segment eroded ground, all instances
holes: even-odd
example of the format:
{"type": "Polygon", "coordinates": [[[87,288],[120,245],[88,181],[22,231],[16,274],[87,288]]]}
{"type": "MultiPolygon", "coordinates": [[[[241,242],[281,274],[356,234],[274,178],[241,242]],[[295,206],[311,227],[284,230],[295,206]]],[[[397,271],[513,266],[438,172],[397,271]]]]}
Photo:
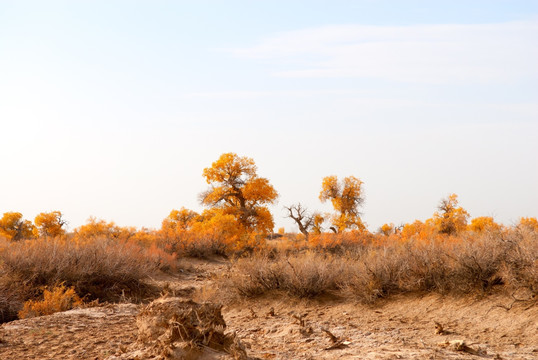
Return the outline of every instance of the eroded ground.
{"type": "MultiPolygon", "coordinates": [[[[495,295],[480,299],[474,298],[457,299],[435,295],[397,297],[373,307],[328,299],[316,301],[300,301],[278,296],[267,297],[253,301],[245,301],[223,309],[228,332],[236,332],[251,358],[266,359],[538,359],[538,304],[527,301],[516,301],[511,296],[495,295]],[[457,341],[464,341],[466,346],[457,341]]],[[[115,304],[92,308],[78,309],[43,317],[15,321],[0,326],[0,359],[114,359],[123,354],[137,339],[136,317],[141,305],[127,304],[115,304]]],[[[175,296],[192,297],[196,289],[211,289],[213,274],[227,271],[226,263],[194,261],[188,270],[176,275],[153,280],[168,288],[175,296]]],[[[215,359],[223,356],[215,354],[215,359]]]]}

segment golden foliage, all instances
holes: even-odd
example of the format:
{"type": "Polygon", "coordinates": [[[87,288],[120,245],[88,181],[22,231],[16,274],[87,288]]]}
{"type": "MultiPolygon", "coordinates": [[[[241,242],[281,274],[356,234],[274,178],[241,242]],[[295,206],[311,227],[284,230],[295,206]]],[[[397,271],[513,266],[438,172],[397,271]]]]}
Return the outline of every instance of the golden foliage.
{"type": "Polygon", "coordinates": [[[192,224],[192,233],[196,234],[199,236],[208,236],[214,238],[223,239],[224,242],[228,244],[232,244],[240,239],[240,235],[246,231],[237,223],[235,216],[226,213],[220,209],[211,209],[203,211],[201,218],[202,221],[197,221],[192,224]]]}
{"type": "Polygon", "coordinates": [[[64,284],[53,287],[51,290],[45,289],[43,293],[43,300],[38,301],[30,300],[25,303],[23,308],[19,313],[19,318],[24,319],[38,316],[49,315],[58,312],[69,310],[82,304],[82,300],[75,292],[74,287],[66,288],[64,284]]]}
{"type": "Polygon", "coordinates": [[[379,232],[384,235],[387,236],[388,236],[395,233],[395,227],[393,223],[389,223],[391,224],[384,224],[380,227],[379,232]]]}
{"type": "Polygon", "coordinates": [[[323,230],[323,224],[325,221],[325,217],[322,215],[318,213],[317,212],[314,216],[312,230],[313,234],[321,234],[323,230]]]}
{"type": "Polygon", "coordinates": [[[183,207],[179,210],[172,210],[168,216],[168,217],[164,219],[162,223],[161,230],[166,236],[173,236],[178,233],[188,230],[192,227],[193,223],[199,219],[199,214],[192,210],[183,207]]]}
{"type": "Polygon", "coordinates": [[[64,235],[65,231],[64,227],[66,224],[65,220],[62,219],[63,214],[59,211],[52,211],[54,212],[42,213],[38,214],[35,218],[34,221],[36,228],[34,229],[34,233],[36,236],[53,237],[64,235]]]}
{"type": "Polygon", "coordinates": [[[439,211],[434,213],[433,220],[438,232],[442,234],[452,235],[465,230],[467,226],[467,220],[469,216],[468,212],[461,207],[458,207],[457,194],[450,194],[447,199],[442,199],[438,207],[439,211]]]}
{"type": "Polygon", "coordinates": [[[527,228],[534,231],[538,231],[538,221],[536,217],[522,217],[521,219],[520,217],[519,225],[522,227],[527,228]]]}
{"type": "Polygon", "coordinates": [[[322,188],[319,197],[322,202],[330,200],[336,213],[332,216],[331,221],[337,232],[341,232],[347,229],[355,229],[365,231],[366,228],[360,217],[359,208],[364,201],[362,193],[362,181],[355,177],[351,176],[344,178],[342,183],[339,183],[336,176],[328,176],[323,179],[322,184],[322,188]]]}
{"type": "Polygon", "coordinates": [[[33,236],[34,229],[34,225],[28,220],[22,220],[22,214],[18,212],[6,212],[0,220],[0,236],[2,236],[9,240],[17,241],[18,240],[30,238],[33,236]]]}
{"type": "Polygon", "coordinates": [[[483,216],[485,217],[481,217],[473,218],[468,226],[468,230],[478,233],[481,233],[485,231],[496,231],[501,230],[501,226],[495,222],[493,218],[491,217],[483,216]]]}
{"type": "Polygon", "coordinates": [[[74,238],[77,240],[89,239],[102,237],[103,238],[119,240],[126,240],[130,238],[133,234],[133,229],[126,228],[117,226],[114,222],[107,222],[103,220],[98,220],[94,217],[90,217],[85,225],[80,226],[74,230],[74,238]]]}
{"type": "Polygon", "coordinates": [[[405,224],[401,231],[401,240],[407,241],[412,239],[425,241],[433,238],[435,234],[435,227],[432,219],[429,219],[425,222],[417,220],[412,223],[405,224]]]}
{"type": "Polygon", "coordinates": [[[200,195],[202,203],[212,208],[219,209],[226,215],[232,215],[242,227],[248,231],[255,231],[263,233],[270,233],[274,226],[273,217],[265,205],[273,203],[279,195],[267,179],[258,177],[257,168],[252,159],[247,157],[240,157],[234,153],[225,153],[209,167],[204,169],[203,175],[207,183],[211,185],[210,189],[200,195]]]}
{"type": "Polygon", "coordinates": [[[356,248],[371,242],[372,236],[370,233],[359,230],[353,230],[340,233],[329,233],[313,234],[310,238],[307,247],[313,249],[334,252],[344,251],[346,249],[356,248]]]}

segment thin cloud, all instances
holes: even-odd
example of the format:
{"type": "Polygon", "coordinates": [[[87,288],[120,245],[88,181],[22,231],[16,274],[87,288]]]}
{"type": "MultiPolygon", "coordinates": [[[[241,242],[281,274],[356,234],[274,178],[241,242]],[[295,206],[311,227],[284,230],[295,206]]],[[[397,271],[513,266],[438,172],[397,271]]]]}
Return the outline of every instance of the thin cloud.
{"type": "Polygon", "coordinates": [[[358,25],[331,26],[281,33],[262,40],[252,47],[226,50],[239,57],[260,60],[279,68],[271,71],[272,76],[285,77],[323,78],[344,77],[374,78],[405,82],[432,83],[488,83],[513,82],[531,78],[538,79],[538,49],[537,45],[538,31],[538,21],[522,21],[495,24],[469,25],[366,26],[358,25]]]}

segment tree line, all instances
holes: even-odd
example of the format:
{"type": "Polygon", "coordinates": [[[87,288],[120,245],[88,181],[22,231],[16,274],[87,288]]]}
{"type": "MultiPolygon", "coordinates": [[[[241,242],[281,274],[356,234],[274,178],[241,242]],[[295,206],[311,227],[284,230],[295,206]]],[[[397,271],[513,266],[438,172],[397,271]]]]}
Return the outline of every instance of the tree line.
{"type": "MultiPolygon", "coordinates": [[[[200,203],[206,208],[201,214],[189,209],[175,209],[163,220],[160,232],[162,236],[173,237],[189,231],[199,234],[213,234],[217,232],[231,241],[235,241],[252,235],[265,236],[273,231],[274,220],[268,206],[275,203],[279,195],[268,179],[258,175],[257,168],[253,159],[233,153],[224,153],[209,167],[203,169],[203,177],[209,186],[207,190],[199,195],[200,203]]],[[[326,176],[322,181],[319,197],[321,202],[330,202],[334,210],[333,214],[325,214],[315,211],[311,212],[299,202],[285,207],[286,217],[293,220],[306,240],[313,234],[320,234],[327,230],[336,233],[349,231],[368,232],[361,218],[360,209],[364,203],[363,182],[355,176],[348,176],[341,180],[334,176],[326,176]]],[[[500,229],[500,225],[494,222],[492,217],[481,217],[473,219],[469,225],[469,213],[458,204],[457,195],[451,194],[440,202],[437,210],[431,219],[398,226],[391,224],[384,224],[378,230],[379,234],[387,236],[398,234],[405,236],[429,236],[433,234],[453,235],[464,230],[479,232],[488,229],[500,229]]],[[[20,212],[6,212],[0,220],[0,236],[14,241],[35,237],[58,237],[66,234],[66,223],[60,211],[39,213],[32,222],[24,219],[20,212]]],[[[75,234],[84,237],[100,234],[116,238],[132,237],[136,230],[132,228],[124,228],[91,217],[88,223],[74,230],[75,234]]],[[[522,222],[538,227],[537,218],[521,218],[522,222]]],[[[138,232],[137,236],[145,237],[138,232]]]]}

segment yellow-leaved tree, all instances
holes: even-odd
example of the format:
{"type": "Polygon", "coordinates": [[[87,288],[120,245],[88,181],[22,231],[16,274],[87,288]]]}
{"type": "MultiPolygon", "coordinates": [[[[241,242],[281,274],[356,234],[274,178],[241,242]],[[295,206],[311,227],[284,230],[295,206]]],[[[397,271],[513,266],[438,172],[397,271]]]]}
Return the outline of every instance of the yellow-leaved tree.
{"type": "Polygon", "coordinates": [[[21,213],[17,212],[6,212],[0,220],[0,235],[10,240],[15,241],[32,237],[34,229],[34,225],[28,220],[23,220],[21,213]]]}
{"type": "Polygon", "coordinates": [[[350,176],[343,179],[341,183],[338,181],[337,176],[328,176],[323,179],[322,184],[322,188],[319,197],[322,202],[330,200],[336,213],[331,219],[332,230],[339,233],[348,229],[366,230],[366,229],[360,217],[359,207],[363,204],[364,200],[362,192],[362,186],[363,182],[354,176],[350,176]]]}
{"type": "Polygon", "coordinates": [[[59,211],[53,211],[51,212],[46,212],[38,214],[35,218],[34,221],[36,227],[34,231],[35,236],[54,237],[60,236],[65,234],[65,230],[64,226],[68,223],[62,218],[63,214],[59,211]]]}
{"type": "Polygon", "coordinates": [[[458,205],[457,194],[450,194],[446,199],[442,199],[438,207],[439,212],[434,212],[433,221],[438,232],[442,234],[452,235],[457,233],[466,229],[469,216],[468,212],[458,205]]]}
{"type": "Polygon", "coordinates": [[[207,191],[203,192],[200,196],[202,204],[220,211],[224,215],[232,215],[243,229],[248,232],[258,232],[264,234],[271,232],[274,226],[273,217],[266,205],[274,203],[278,196],[277,192],[267,179],[257,176],[257,168],[253,160],[247,157],[241,157],[234,153],[225,153],[209,167],[203,170],[203,175],[210,187],[207,191]]]}

